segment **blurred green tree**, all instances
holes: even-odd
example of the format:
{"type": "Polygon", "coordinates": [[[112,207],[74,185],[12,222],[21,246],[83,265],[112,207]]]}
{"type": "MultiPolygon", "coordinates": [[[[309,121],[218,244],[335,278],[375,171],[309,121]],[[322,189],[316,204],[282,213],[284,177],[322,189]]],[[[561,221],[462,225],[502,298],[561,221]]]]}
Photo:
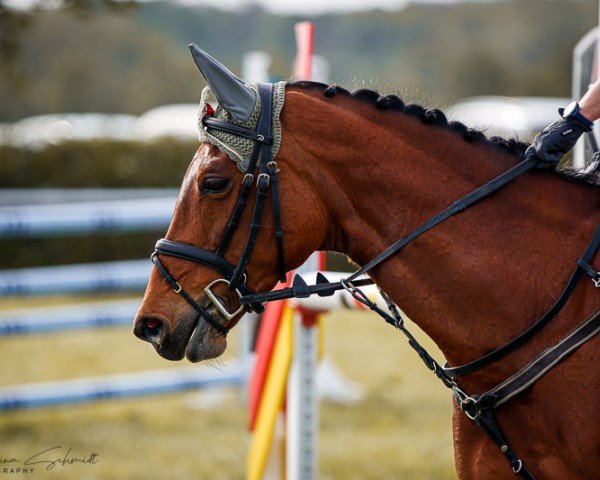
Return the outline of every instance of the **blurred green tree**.
{"type": "MultiPolygon", "coordinates": [[[[21,51],[21,44],[26,31],[36,19],[36,13],[45,9],[55,9],[58,3],[54,0],[38,0],[28,9],[18,10],[7,5],[5,0],[0,0],[0,64],[8,80],[7,87],[17,89],[23,89],[25,76],[19,67],[19,59],[21,51]]],[[[73,13],[82,19],[107,11],[114,12],[129,12],[137,3],[132,0],[62,0],[60,8],[73,13]]]]}
{"type": "MultiPolygon", "coordinates": [[[[203,83],[190,61],[186,45],[191,41],[196,42],[239,74],[242,55],[247,50],[266,50],[274,56],[273,73],[284,78],[289,76],[294,55],[293,25],[300,17],[273,15],[254,6],[235,12],[164,2],[141,3],[122,14],[120,0],[68,0],[62,9],[37,9],[27,12],[2,10],[0,22],[0,91],[11,92],[0,101],[0,121],[10,121],[29,115],[62,111],[89,111],[138,113],[163,103],[196,102],[203,83]],[[10,72],[11,65],[18,74],[18,82],[10,72]]],[[[352,88],[367,86],[383,92],[396,91],[411,101],[442,106],[461,97],[479,94],[568,96],[570,90],[571,58],[573,46],[597,21],[597,2],[590,0],[506,0],[494,2],[439,4],[412,4],[404,10],[393,12],[375,11],[315,16],[316,52],[325,56],[331,63],[331,81],[352,88]]]]}

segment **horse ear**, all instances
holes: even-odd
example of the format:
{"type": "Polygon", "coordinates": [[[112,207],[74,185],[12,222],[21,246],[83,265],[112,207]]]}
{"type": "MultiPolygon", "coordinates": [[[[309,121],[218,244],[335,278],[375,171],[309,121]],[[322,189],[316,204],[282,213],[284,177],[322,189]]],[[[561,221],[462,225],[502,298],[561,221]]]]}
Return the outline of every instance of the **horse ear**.
{"type": "Polygon", "coordinates": [[[256,102],[256,96],[255,92],[246,86],[243,81],[236,76],[224,66],[193,43],[190,43],[189,47],[194,60],[198,68],[215,95],[221,107],[225,109],[237,122],[244,123],[248,121],[254,109],[256,102]]]}

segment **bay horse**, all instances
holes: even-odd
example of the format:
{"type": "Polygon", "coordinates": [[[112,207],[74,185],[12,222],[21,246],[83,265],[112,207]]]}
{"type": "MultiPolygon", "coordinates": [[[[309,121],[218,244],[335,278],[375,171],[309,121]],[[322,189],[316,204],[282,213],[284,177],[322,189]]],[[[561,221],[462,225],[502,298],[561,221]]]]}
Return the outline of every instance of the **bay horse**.
{"type": "MultiPolygon", "coordinates": [[[[218,101],[216,113],[204,98],[199,113],[201,143],[186,172],[166,240],[160,240],[153,258],[155,265],[142,304],[134,320],[134,332],[166,359],[198,361],[219,356],[226,348],[227,332],[241,317],[240,297],[271,290],[284,273],[301,265],[314,250],[339,251],[361,266],[450,204],[523,161],[526,144],[499,138],[486,138],[483,133],[447,119],[441,111],[405,104],[398,97],[361,89],[351,94],[342,88],[307,82],[261,86],[245,85],[226,68],[193,45],[193,57],[218,101]]],[[[434,340],[450,365],[461,365],[492,352],[530,327],[555,301],[595,230],[600,218],[599,169],[584,176],[541,169],[530,169],[501,188],[429,230],[368,272],[379,288],[434,340]]],[[[600,479],[600,338],[593,337],[565,356],[560,363],[494,411],[505,440],[526,464],[534,479],[600,479]]],[[[538,332],[502,358],[458,379],[462,391],[483,392],[505,380],[573,331],[584,319],[599,315],[600,291],[585,274],[562,309],[538,332]]],[[[455,395],[453,425],[456,470],[460,480],[514,478],[514,474],[495,441],[464,414],[455,395]]],[[[587,265],[590,275],[597,273],[599,260],[593,251],[587,265]]]]}

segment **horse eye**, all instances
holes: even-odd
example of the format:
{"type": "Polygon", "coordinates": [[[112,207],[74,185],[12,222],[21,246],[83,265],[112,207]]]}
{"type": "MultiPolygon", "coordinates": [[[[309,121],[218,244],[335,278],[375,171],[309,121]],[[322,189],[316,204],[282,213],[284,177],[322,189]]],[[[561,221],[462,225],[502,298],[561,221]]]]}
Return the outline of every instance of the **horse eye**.
{"type": "Polygon", "coordinates": [[[202,193],[221,193],[226,189],[229,184],[229,179],[221,177],[208,177],[204,179],[201,189],[202,193]]]}

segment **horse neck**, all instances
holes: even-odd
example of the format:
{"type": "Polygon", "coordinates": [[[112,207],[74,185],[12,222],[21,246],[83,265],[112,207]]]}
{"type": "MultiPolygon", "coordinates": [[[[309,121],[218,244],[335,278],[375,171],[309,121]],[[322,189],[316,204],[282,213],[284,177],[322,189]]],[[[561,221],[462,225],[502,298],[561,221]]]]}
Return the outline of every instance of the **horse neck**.
{"type": "MultiPolygon", "coordinates": [[[[581,254],[598,217],[597,191],[571,185],[548,172],[531,172],[518,179],[498,193],[439,225],[373,270],[370,275],[437,344],[453,364],[463,363],[513,337],[540,316],[556,297],[573,267],[573,261],[581,254]],[[537,292],[533,301],[532,289],[537,292]]],[[[486,145],[470,145],[455,133],[443,128],[424,125],[415,118],[389,112],[381,112],[367,106],[359,113],[334,107],[329,118],[323,111],[312,134],[314,149],[307,153],[319,165],[307,165],[305,175],[315,175],[312,184],[321,185],[321,197],[329,209],[330,227],[322,248],[344,253],[361,266],[387,247],[451,203],[517,163],[518,159],[486,145]]]]}

